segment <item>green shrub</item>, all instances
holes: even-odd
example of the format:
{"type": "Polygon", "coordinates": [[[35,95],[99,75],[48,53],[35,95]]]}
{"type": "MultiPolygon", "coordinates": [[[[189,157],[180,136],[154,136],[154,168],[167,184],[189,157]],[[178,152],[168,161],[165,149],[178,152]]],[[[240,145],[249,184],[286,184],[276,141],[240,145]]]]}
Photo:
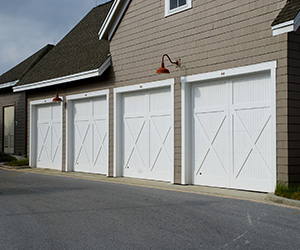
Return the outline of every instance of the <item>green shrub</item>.
{"type": "Polygon", "coordinates": [[[6,154],[0,153],[0,162],[9,162],[15,160],[17,159],[11,156],[6,154]]]}
{"type": "Polygon", "coordinates": [[[289,185],[284,183],[279,183],[276,185],[275,194],[276,195],[282,197],[298,200],[300,200],[300,183],[296,183],[290,184],[289,185]]]}
{"type": "Polygon", "coordinates": [[[26,159],[18,160],[16,159],[6,163],[6,165],[11,166],[27,166],[29,165],[29,161],[26,157],[26,159]]]}

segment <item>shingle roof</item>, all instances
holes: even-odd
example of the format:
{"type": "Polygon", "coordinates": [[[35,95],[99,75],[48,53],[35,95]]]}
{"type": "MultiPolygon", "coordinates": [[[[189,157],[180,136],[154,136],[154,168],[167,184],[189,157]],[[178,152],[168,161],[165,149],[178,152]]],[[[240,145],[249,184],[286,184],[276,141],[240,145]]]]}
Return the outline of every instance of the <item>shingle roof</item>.
{"type": "Polygon", "coordinates": [[[34,54],[11,69],[0,76],[0,84],[11,82],[19,80],[31,69],[35,66],[37,62],[43,58],[54,46],[55,45],[47,45],[41,49],[34,54]]]}
{"type": "Polygon", "coordinates": [[[109,10],[113,2],[108,2],[92,9],[68,34],[26,75],[22,79],[17,85],[18,86],[57,78],[97,69],[108,59],[109,49],[109,43],[106,41],[100,41],[98,37],[98,31],[104,21],[109,10]]]}
{"type": "Polygon", "coordinates": [[[284,7],[280,12],[278,16],[276,17],[271,26],[273,26],[293,20],[296,17],[300,10],[300,0],[289,0],[291,1],[287,1],[286,5],[284,7]]]}

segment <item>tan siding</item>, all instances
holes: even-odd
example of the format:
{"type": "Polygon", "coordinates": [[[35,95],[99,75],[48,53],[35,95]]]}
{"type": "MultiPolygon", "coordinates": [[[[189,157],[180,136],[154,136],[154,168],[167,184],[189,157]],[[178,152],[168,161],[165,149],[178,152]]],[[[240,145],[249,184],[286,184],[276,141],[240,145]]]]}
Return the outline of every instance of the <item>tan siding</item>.
{"type": "Polygon", "coordinates": [[[111,51],[114,68],[116,86],[122,86],[148,82],[171,78],[176,78],[175,91],[175,126],[174,130],[175,142],[174,154],[175,158],[175,182],[180,181],[181,175],[181,105],[180,76],[191,75],[276,60],[277,64],[277,101],[276,105],[277,119],[277,150],[278,180],[286,180],[288,173],[287,167],[288,149],[287,145],[288,135],[287,117],[288,113],[287,106],[288,89],[287,84],[287,35],[272,37],[271,24],[286,2],[280,0],[270,1],[255,0],[245,1],[224,0],[208,1],[193,1],[193,8],[175,15],[164,18],[164,0],[154,0],[144,1],[132,0],[130,5],[111,42],[111,51]],[[179,70],[166,61],[166,67],[171,70],[171,75],[156,75],[155,70],[160,66],[161,56],[167,52],[173,60],[181,58],[182,66],[179,70]]]}

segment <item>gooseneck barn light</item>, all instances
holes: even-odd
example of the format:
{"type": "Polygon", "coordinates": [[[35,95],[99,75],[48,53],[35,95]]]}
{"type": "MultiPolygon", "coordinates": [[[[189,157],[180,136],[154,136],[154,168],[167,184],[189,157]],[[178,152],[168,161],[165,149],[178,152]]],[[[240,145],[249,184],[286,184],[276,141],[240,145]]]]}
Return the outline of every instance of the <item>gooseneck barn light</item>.
{"type": "Polygon", "coordinates": [[[162,56],[162,60],[161,67],[158,69],[157,69],[156,73],[160,74],[163,73],[170,73],[170,71],[169,70],[165,68],[164,63],[164,57],[167,57],[172,64],[176,64],[176,66],[180,66],[180,62],[177,60],[178,61],[173,62],[167,54],[165,54],[162,56]]]}
{"type": "Polygon", "coordinates": [[[55,98],[53,98],[52,102],[62,102],[63,100],[59,97],[58,92],[58,90],[57,90],[55,98]]]}

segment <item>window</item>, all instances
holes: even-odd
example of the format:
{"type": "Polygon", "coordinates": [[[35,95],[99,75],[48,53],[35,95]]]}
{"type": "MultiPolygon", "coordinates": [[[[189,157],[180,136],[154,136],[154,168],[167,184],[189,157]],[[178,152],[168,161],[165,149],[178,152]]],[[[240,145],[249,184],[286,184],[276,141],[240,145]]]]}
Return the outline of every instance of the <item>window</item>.
{"type": "Polygon", "coordinates": [[[6,153],[10,154],[14,153],[14,143],[15,117],[14,119],[15,111],[14,106],[7,106],[9,107],[4,107],[4,153],[6,153]]]}
{"type": "Polygon", "coordinates": [[[167,16],[183,11],[192,7],[191,0],[165,0],[165,16],[167,16]]]}

